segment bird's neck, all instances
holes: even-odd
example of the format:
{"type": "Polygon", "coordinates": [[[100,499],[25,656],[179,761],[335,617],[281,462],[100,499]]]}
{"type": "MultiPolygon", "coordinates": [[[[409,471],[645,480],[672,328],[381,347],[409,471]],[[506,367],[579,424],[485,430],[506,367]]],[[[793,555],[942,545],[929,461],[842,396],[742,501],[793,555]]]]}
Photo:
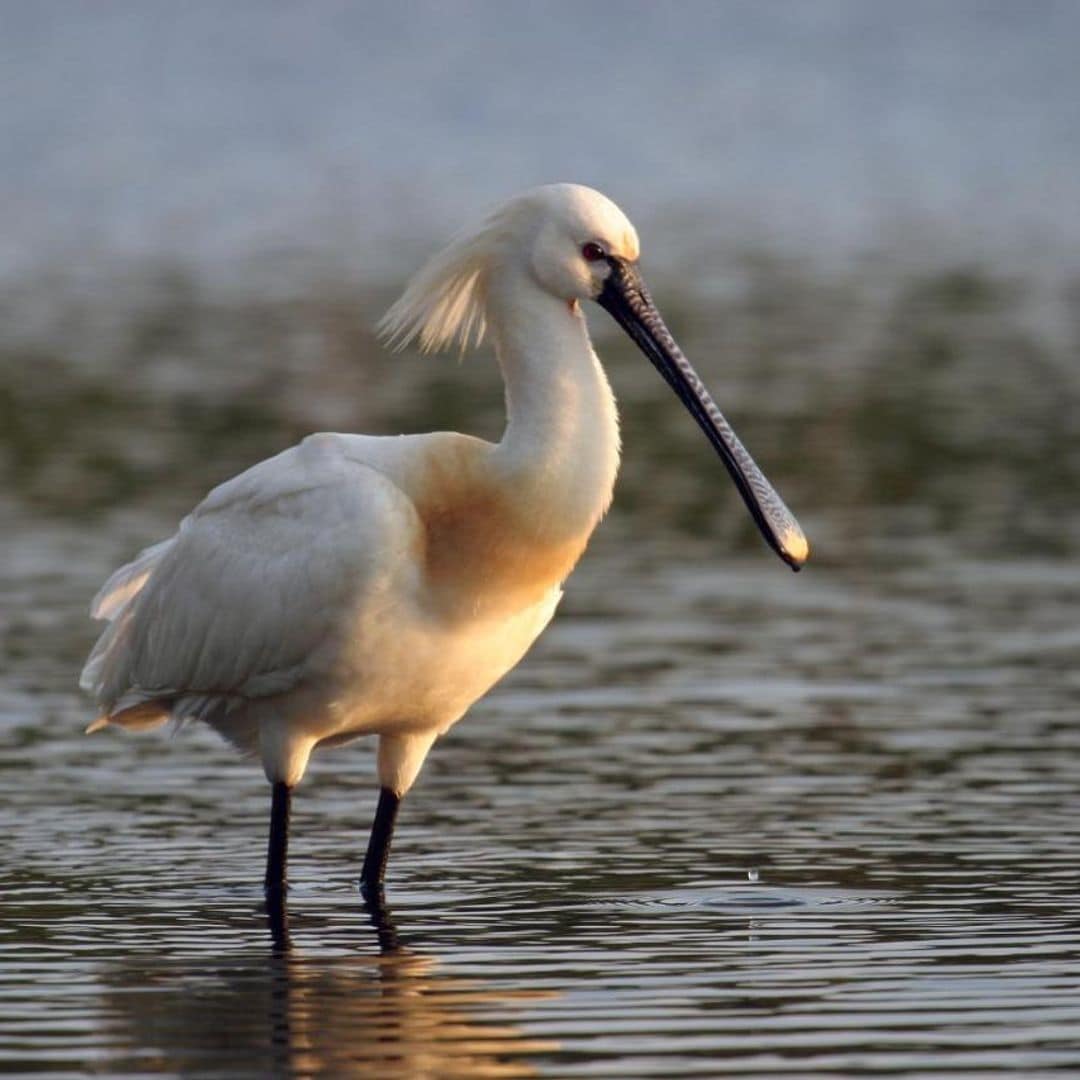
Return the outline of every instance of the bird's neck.
{"type": "Polygon", "coordinates": [[[487,315],[506,386],[507,426],[493,456],[495,477],[518,519],[536,539],[560,543],[580,536],[582,546],[610,503],[619,461],[618,415],[611,388],[590,343],[584,318],[577,304],[558,300],[539,288],[526,274],[509,272],[489,290],[487,315]]]}

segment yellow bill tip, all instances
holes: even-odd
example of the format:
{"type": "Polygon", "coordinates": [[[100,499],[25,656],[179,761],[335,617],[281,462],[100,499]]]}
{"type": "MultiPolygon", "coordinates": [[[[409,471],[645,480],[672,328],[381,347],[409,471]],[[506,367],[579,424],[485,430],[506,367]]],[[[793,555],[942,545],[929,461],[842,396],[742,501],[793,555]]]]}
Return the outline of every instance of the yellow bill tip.
{"type": "Polygon", "coordinates": [[[794,571],[800,570],[807,560],[810,553],[810,547],[807,539],[801,530],[791,530],[784,535],[781,545],[783,556],[794,571]]]}

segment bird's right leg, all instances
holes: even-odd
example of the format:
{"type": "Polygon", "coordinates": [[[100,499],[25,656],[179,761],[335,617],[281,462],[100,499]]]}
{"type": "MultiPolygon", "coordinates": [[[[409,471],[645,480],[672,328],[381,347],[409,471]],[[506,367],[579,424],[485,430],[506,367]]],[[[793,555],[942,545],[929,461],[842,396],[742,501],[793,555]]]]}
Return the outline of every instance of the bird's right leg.
{"type": "Polygon", "coordinates": [[[394,827],[401,799],[394,791],[385,787],[381,789],[361,874],[360,889],[364,900],[373,907],[380,908],[384,905],[384,879],[394,827]]]}
{"type": "Polygon", "coordinates": [[[292,787],[281,781],[273,782],[270,827],[264,888],[268,896],[282,898],[285,892],[289,825],[292,787]]]}
{"type": "Polygon", "coordinates": [[[382,734],[379,739],[377,764],[380,783],[380,795],[361,874],[360,891],[370,909],[383,910],[385,904],[383,883],[392,838],[400,803],[411,787],[436,736],[435,731],[402,735],[382,734]]]}

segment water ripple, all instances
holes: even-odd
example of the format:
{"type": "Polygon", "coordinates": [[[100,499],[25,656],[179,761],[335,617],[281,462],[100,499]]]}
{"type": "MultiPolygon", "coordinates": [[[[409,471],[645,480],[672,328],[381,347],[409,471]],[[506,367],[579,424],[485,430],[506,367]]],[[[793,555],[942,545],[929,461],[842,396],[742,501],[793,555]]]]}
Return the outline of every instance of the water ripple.
{"type": "Polygon", "coordinates": [[[1080,1069],[1080,952],[1077,685],[1069,676],[1063,567],[1015,568],[990,578],[962,565],[949,580],[965,597],[962,608],[910,569],[859,589],[822,571],[806,589],[744,567],[695,575],[613,554],[576,580],[568,611],[532,659],[439,746],[404,809],[390,874],[391,920],[376,926],[359,904],[354,886],[374,798],[370,752],[359,746],[318,760],[296,801],[288,942],[274,943],[259,887],[268,796],[257,770],[196,729],[175,740],[80,736],[86,710],[69,685],[83,627],[74,609],[102,568],[90,557],[62,580],[44,576],[6,584],[6,598],[53,597],[33,623],[5,624],[6,673],[0,691],[0,1071],[27,1073],[226,1077],[322,1073],[387,1077],[925,1075],[1044,1077],[1080,1069]],[[1023,633],[1010,615],[1020,595],[1041,613],[1023,633]]]}

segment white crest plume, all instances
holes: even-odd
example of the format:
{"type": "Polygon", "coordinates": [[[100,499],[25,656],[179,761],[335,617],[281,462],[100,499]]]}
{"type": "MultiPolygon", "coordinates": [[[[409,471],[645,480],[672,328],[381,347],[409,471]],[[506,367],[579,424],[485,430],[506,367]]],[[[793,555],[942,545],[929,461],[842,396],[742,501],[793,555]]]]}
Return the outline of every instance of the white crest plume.
{"type": "Polygon", "coordinates": [[[505,207],[491,214],[481,226],[460,233],[410,280],[403,294],[380,320],[377,328],[387,345],[399,351],[416,340],[424,353],[440,351],[457,343],[461,352],[481,344],[486,332],[486,279],[490,263],[499,246],[505,215],[505,207]]]}

